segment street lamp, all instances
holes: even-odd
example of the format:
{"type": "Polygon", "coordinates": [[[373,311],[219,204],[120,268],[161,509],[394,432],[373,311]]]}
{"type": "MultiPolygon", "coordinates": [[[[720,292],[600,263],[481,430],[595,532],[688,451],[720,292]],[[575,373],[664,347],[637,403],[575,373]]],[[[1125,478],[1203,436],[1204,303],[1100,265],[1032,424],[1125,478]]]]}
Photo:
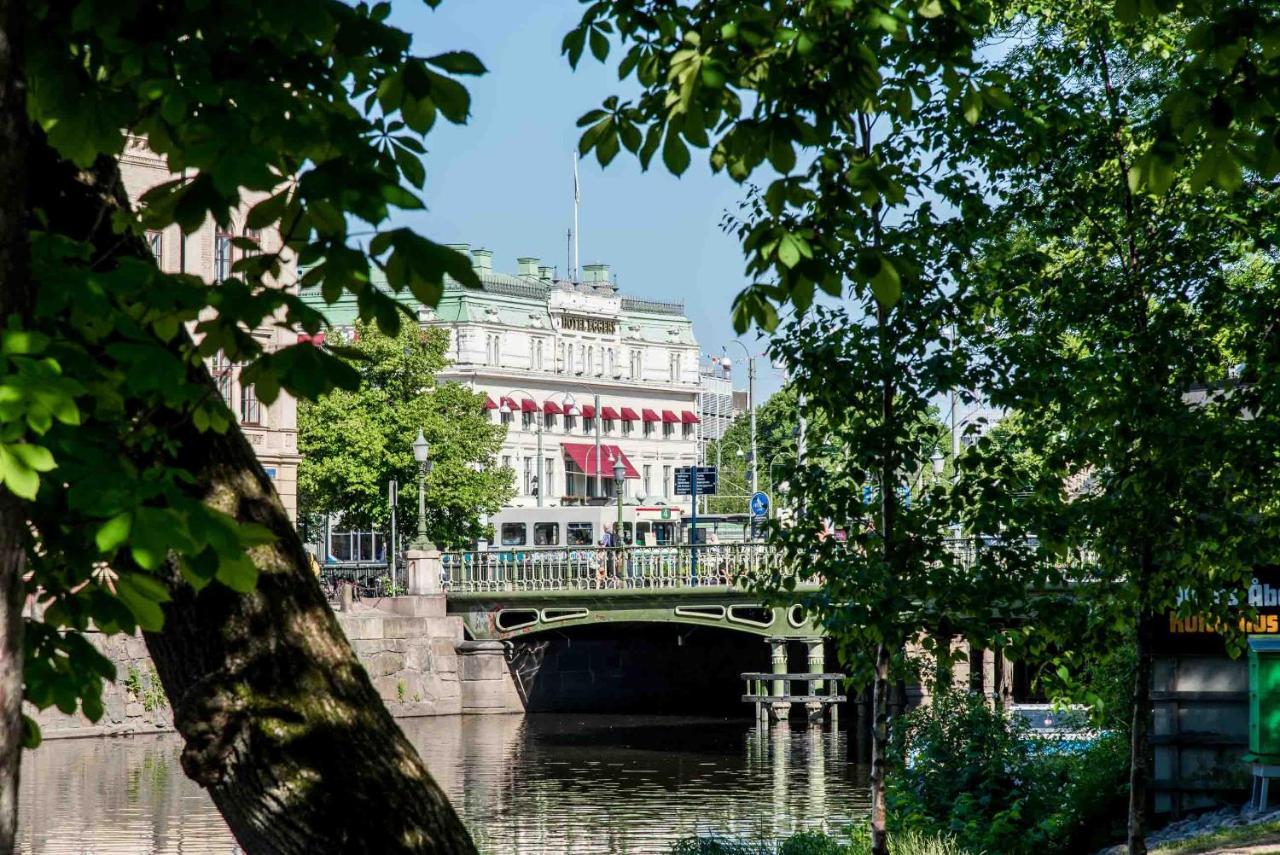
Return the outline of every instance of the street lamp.
{"type": "Polygon", "coordinates": [[[941,476],[943,473],[945,458],[939,449],[935,451],[930,458],[931,465],[935,476],[941,476]]]}
{"type": "Polygon", "coordinates": [[[420,551],[432,551],[436,548],[427,537],[426,528],[425,503],[425,480],[431,469],[431,462],[429,458],[429,444],[420,428],[417,436],[412,445],[413,453],[419,469],[418,486],[418,510],[417,533],[411,548],[420,551]]]}
{"type": "Polygon", "coordinates": [[[613,467],[613,474],[615,485],[615,491],[617,499],[617,525],[615,531],[615,545],[622,545],[623,509],[623,488],[626,471],[619,454],[615,459],[613,467]]]}
{"type": "MultiPolygon", "coordinates": [[[[753,493],[758,492],[758,479],[755,465],[756,439],[756,417],[754,395],[755,361],[747,347],[737,340],[730,342],[742,348],[748,363],[748,408],[750,416],[750,440],[752,455],[753,468],[751,480],[751,489],[753,493]]],[[[732,362],[726,357],[722,363],[727,371],[731,370],[732,362]]]]}

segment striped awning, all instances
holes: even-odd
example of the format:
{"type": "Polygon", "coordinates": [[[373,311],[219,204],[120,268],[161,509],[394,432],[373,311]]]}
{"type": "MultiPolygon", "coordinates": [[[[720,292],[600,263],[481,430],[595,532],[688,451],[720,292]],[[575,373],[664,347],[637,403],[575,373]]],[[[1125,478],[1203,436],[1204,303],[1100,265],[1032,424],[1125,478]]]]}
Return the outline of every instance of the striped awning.
{"type": "Polygon", "coordinates": [[[680,419],[672,410],[663,410],[662,415],[662,419],[663,423],[672,424],[680,423],[680,419]]]}
{"type": "Polygon", "coordinates": [[[694,413],[690,411],[681,411],[681,422],[684,424],[696,424],[700,423],[699,417],[694,413]]]}
{"type": "Polygon", "coordinates": [[[644,422],[660,422],[662,419],[654,410],[646,408],[642,410],[642,417],[644,422]]]}

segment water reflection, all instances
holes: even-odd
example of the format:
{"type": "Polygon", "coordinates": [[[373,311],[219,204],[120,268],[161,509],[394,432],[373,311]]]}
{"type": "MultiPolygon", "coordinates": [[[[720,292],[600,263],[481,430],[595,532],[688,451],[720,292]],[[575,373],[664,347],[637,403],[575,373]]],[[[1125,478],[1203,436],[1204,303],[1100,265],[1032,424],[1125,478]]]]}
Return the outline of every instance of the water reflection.
{"type": "MultiPolygon", "coordinates": [[[[838,827],[866,814],[865,771],[850,764],[843,735],[775,726],[764,730],[736,721],[658,717],[576,716],[560,715],[451,717],[407,720],[401,724],[470,827],[482,851],[489,853],[655,853],[685,834],[710,832],[773,837],[803,828],[838,827]]],[[[206,794],[180,772],[177,740],[170,735],[121,739],[51,741],[24,758],[19,836],[22,853],[105,855],[148,853],[232,853],[238,850],[206,794]]]]}

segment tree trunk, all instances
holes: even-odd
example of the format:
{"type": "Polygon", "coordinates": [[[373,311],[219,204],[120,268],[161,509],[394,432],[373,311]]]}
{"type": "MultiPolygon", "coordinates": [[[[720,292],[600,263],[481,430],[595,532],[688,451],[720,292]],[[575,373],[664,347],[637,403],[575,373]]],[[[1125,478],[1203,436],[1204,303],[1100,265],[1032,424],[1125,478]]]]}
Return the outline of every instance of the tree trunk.
{"type": "Polygon", "coordinates": [[[872,855],[888,855],[885,795],[886,769],[886,754],[888,742],[888,719],[887,698],[889,687],[889,670],[890,654],[888,646],[883,642],[877,646],[873,687],[872,713],[873,717],[870,784],[871,804],[872,855]]]}
{"type": "MultiPolygon", "coordinates": [[[[162,631],[145,635],[148,648],[174,711],[175,725],[185,741],[181,764],[189,777],[206,787],[237,840],[248,853],[475,853],[475,848],[465,827],[380,699],[332,613],[307,562],[301,542],[245,437],[235,426],[225,434],[198,431],[184,414],[161,411],[151,415],[177,447],[172,462],[197,476],[195,492],[207,504],[273,531],[277,542],[250,552],[261,577],[254,592],[243,596],[215,582],[198,593],[184,581],[172,561],[162,576],[171,591],[162,631]]],[[[41,191],[55,232],[88,237],[106,256],[123,252],[146,258],[146,246],[109,233],[110,216],[100,216],[104,206],[127,206],[114,161],[102,161],[92,171],[77,171],[42,144],[32,154],[41,158],[41,191]]],[[[205,386],[212,398],[218,393],[207,371],[200,365],[190,368],[186,382],[205,386]]]]}
{"type": "MultiPolygon", "coordinates": [[[[29,273],[29,249],[26,237],[26,153],[28,141],[24,78],[21,72],[22,4],[14,0],[0,0],[0,326],[16,316],[23,325],[30,319],[32,289],[29,273]]],[[[0,485],[0,853],[12,852],[15,844],[22,731],[23,664],[23,618],[25,554],[24,540],[26,515],[20,500],[0,485]]]]}
{"type": "MultiPolygon", "coordinates": [[[[1147,848],[1145,839],[1150,757],[1149,725],[1150,721],[1150,687],[1152,667],[1152,645],[1151,641],[1152,615],[1145,606],[1139,609],[1136,637],[1136,663],[1132,704],[1129,813],[1128,818],[1128,855],[1145,855],[1147,848]]],[[[1152,576],[1151,557],[1148,548],[1140,561],[1140,602],[1146,602],[1146,589],[1152,576]]]]}
{"type": "MultiPolygon", "coordinates": [[[[164,630],[146,635],[147,645],[174,709],[176,726],[186,741],[181,761],[188,776],[207,787],[240,844],[250,853],[309,853],[474,852],[467,831],[384,706],[342,632],[306,562],[302,545],[247,441],[238,430],[221,436],[200,434],[190,427],[177,431],[183,465],[197,474],[206,502],[245,521],[260,523],[277,534],[277,542],[252,553],[261,575],[255,592],[243,596],[214,583],[197,594],[171,566],[168,581],[174,600],[167,605],[164,630]]],[[[212,383],[202,369],[193,382],[212,383]]]]}

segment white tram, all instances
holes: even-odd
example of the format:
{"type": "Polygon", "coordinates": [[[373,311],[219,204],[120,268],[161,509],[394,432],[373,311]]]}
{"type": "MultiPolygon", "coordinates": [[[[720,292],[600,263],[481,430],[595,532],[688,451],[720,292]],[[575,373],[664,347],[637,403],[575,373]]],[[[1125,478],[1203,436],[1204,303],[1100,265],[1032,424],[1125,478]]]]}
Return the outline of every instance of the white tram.
{"type": "MultiPolygon", "coordinates": [[[[493,549],[512,549],[524,547],[580,547],[600,544],[607,528],[617,524],[618,506],[601,504],[584,506],[505,508],[490,518],[494,531],[493,549]]],[[[622,536],[627,545],[666,546],[684,542],[686,527],[682,525],[683,514],[681,508],[663,505],[623,505],[622,510],[622,536]]]]}

